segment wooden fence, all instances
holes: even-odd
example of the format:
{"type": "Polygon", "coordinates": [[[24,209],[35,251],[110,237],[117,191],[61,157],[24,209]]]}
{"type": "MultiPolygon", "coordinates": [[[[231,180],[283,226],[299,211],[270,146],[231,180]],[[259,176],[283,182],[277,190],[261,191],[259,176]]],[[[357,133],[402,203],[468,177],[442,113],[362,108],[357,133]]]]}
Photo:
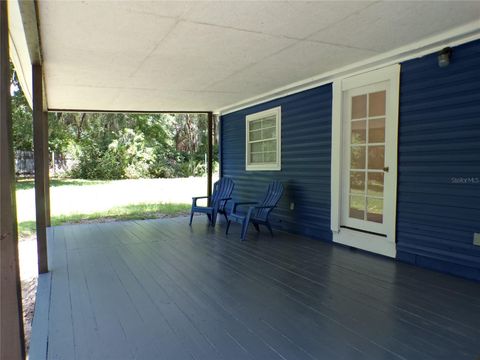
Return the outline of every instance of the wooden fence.
{"type": "MultiPolygon", "coordinates": [[[[34,174],[34,155],[33,151],[15,151],[15,170],[17,175],[21,175],[25,176],[34,174]]],[[[68,172],[76,165],[77,161],[71,158],[61,157],[57,156],[53,153],[49,153],[49,167],[50,175],[60,175],[64,174],[68,172]]]]}

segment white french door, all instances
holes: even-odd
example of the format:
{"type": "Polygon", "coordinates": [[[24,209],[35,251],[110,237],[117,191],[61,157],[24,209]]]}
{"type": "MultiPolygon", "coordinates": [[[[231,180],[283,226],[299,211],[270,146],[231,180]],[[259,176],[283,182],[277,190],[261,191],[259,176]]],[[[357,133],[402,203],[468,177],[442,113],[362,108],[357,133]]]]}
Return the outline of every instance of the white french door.
{"type": "MultiPolygon", "coordinates": [[[[339,191],[337,212],[338,220],[337,229],[332,222],[335,241],[390,256],[395,256],[395,236],[397,157],[398,109],[398,70],[395,77],[384,76],[395,72],[384,69],[346,79],[341,82],[342,89],[336,92],[337,111],[341,113],[337,118],[341,123],[338,129],[337,138],[340,143],[338,149],[341,154],[338,158],[339,191]]],[[[335,206],[332,206],[332,218],[334,215],[335,206]]],[[[332,156],[332,166],[334,161],[332,156]]]]}

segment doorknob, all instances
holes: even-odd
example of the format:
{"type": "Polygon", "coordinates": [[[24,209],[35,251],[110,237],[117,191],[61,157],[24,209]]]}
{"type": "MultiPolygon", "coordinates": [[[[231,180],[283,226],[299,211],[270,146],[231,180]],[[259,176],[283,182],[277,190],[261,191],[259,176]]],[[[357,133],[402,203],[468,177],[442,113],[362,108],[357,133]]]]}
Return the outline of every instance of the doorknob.
{"type": "Polygon", "coordinates": [[[387,166],[383,168],[384,173],[385,172],[389,172],[389,167],[387,166]]]}

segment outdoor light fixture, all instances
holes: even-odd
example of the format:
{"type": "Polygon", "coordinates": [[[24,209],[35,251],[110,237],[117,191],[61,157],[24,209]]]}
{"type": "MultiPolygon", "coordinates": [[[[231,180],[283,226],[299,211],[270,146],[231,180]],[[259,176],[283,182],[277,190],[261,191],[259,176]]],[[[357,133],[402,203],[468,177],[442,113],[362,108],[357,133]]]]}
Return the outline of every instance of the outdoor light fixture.
{"type": "Polygon", "coordinates": [[[446,67],[450,64],[450,60],[452,53],[452,49],[449,47],[445,47],[445,48],[441,50],[438,54],[438,66],[441,67],[446,67]]]}

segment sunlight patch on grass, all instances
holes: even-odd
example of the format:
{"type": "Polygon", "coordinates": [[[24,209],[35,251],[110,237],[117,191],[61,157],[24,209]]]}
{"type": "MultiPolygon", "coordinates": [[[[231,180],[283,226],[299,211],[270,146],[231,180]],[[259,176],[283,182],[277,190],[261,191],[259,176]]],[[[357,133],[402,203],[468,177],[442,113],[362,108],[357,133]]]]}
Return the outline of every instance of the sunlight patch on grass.
{"type": "MultiPolygon", "coordinates": [[[[190,213],[190,204],[176,204],[172,203],[158,204],[143,204],[133,204],[125,206],[114,207],[104,212],[97,212],[85,214],[73,214],[53,216],[51,218],[52,227],[64,224],[81,223],[95,220],[99,220],[99,222],[112,221],[138,220],[151,219],[164,216],[176,216],[190,213]]],[[[27,237],[33,235],[36,230],[35,221],[23,221],[18,224],[19,237],[27,237]]]]}

